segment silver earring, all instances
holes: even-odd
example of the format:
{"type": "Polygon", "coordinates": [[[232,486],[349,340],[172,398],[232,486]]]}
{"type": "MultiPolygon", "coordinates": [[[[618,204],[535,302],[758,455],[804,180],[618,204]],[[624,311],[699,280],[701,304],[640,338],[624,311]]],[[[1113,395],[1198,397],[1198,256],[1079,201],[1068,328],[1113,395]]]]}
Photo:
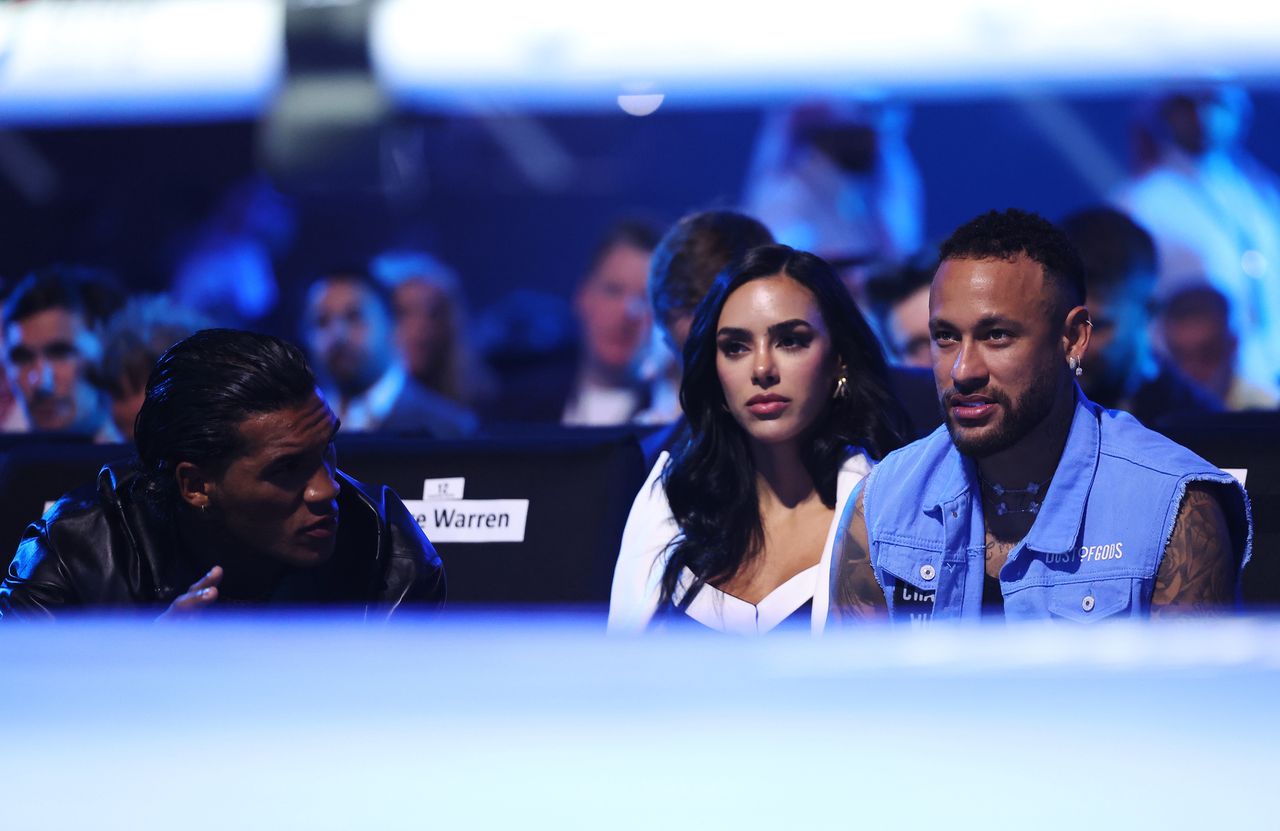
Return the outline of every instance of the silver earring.
{"type": "Polygon", "coordinates": [[[1079,358],[1072,356],[1068,358],[1068,364],[1076,377],[1082,376],[1083,372],[1079,358]]]}
{"type": "Polygon", "coordinates": [[[837,400],[842,400],[848,397],[848,384],[846,376],[842,374],[838,377],[833,396],[833,398],[837,400]]]}

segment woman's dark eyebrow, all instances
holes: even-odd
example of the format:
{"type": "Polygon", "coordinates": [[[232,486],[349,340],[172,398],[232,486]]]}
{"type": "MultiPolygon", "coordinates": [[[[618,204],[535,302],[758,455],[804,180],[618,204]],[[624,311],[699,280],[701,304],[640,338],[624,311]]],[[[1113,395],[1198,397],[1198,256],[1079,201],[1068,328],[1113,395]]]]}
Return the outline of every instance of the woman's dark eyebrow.
{"type": "Polygon", "coordinates": [[[789,334],[801,329],[813,329],[814,327],[808,321],[801,319],[793,319],[775,324],[769,327],[768,331],[770,335],[775,337],[781,334],[789,334]]]}
{"type": "MultiPolygon", "coordinates": [[[[791,333],[801,329],[813,329],[812,324],[802,319],[790,319],[770,326],[767,331],[772,338],[782,334],[791,333]]],[[[750,338],[751,332],[744,329],[733,327],[723,327],[717,333],[717,337],[750,338]]]]}

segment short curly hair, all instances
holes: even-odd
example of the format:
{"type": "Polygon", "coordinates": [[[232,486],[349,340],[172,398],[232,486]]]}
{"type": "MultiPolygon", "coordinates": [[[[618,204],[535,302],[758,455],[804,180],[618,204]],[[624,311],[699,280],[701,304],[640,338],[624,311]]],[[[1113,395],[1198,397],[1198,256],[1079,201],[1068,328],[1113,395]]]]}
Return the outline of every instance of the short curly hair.
{"type": "Polygon", "coordinates": [[[1060,304],[1054,312],[1084,304],[1086,290],[1084,265],[1078,252],[1066,234],[1052,223],[1035,213],[1016,209],[1009,209],[1003,212],[992,210],[961,225],[940,247],[940,259],[997,259],[1010,261],[1023,254],[1041,266],[1047,283],[1051,283],[1058,291],[1060,304]]]}

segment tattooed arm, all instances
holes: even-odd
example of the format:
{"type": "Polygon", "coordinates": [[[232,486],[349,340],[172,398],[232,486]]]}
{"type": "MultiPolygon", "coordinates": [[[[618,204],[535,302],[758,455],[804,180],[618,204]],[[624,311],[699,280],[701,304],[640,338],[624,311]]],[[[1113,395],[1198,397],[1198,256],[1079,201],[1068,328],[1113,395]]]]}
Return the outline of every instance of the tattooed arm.
{"type": "Polygon", "coordinates": [[[1229,608],[1233,601],[1236,572],[1235,560],[1227,524],[1222,508],[1206,485],[1191,484],[1187,489],[1171,536],[1158,571],[1152,599],[1152,616],[1170,616],[1218,611],[1229,608]]]}
{"type": "Polygon", "coordinates": [[[886,615],[887,607],[883,592],[874,574],[869,555],[869,544],[864,512],[863,493],[859,492],[854,503],[851,518],[843,530],[833,561],[832,585],[830,614],[833,622],[846,623],[883,619],[886,615]]]}

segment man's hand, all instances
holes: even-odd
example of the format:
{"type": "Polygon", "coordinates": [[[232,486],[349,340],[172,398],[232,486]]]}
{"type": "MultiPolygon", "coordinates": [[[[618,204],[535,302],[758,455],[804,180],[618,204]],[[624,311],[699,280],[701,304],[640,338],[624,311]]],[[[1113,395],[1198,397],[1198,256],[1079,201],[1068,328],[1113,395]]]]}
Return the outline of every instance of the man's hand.
{"type": "Polygon", "coordinates": [[[174,620],[189,617],[212,605],[218,598],[218,585],[223,576],[223,569],[219,566],[214,566],[206,575],[190,586],[189,590],[175,599],[164,613],[160,616],[159,620],[174,620]]]}

